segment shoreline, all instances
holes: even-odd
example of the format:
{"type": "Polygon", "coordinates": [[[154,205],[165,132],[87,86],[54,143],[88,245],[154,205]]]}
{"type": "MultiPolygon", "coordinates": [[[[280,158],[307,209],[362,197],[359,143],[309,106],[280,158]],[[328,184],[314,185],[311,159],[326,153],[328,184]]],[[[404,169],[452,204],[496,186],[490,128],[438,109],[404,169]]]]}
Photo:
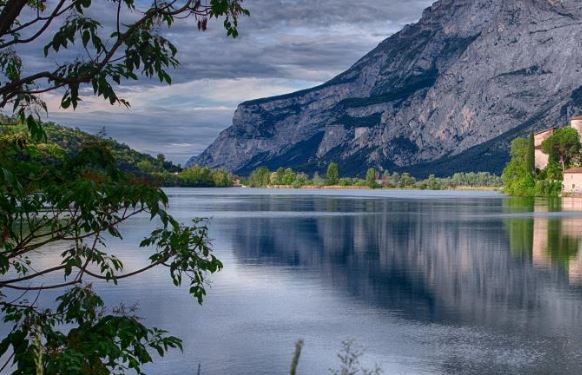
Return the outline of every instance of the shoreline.
{"type": "Polygon", "coordinates": [[[235,186],[221,187],[187,186],[161,186],[162,189],[170,188],[171,189],[228,189],[239,189],[252,191],[261,190],[271,190],[276,191],[280,190],[301,191],[346,191],[379,192],[397,192],[401,191],[430,192],[481,192],[498,193],[503,194],[502,188],[490,187],[463,187],[433,190],[431,189],[421,189],[412,187],[408,188],[372,188],[365,186],[310,186],[295,187],[283,185],[260,187],[251,187],[243,185],[233,185],[235,186]]]}
{"type": "Polygon", "coordinates": [[[272,185],[259,188],[244,186],[232,186],[234,187],[250,189],[269,189],[278,190],[282,189],[291,190],[359,190],[382,191],[455,191],[477,191],[502,192],[500,187],[477,186],[473,187],[467,186],[435,190],[427,189],[420,189],[412,187],[406,188],[391,188],[387,187],[371,188],[367,186],[344,186],[338,185],[320,186],[308,185],[296,188],[290,185],[272,185]]]}

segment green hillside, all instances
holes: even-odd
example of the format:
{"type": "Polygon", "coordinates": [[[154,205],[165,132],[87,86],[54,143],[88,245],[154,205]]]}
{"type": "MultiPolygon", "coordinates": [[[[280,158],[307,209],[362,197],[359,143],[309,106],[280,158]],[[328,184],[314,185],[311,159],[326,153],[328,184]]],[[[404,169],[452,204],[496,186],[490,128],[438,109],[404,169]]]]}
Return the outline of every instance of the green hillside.
{"type": "Polygon", "coordinates": [[[144,153],[139,152],[131,148],[127,145],[119,142],[103,134],[99,135],[92,135],[82,131],[77,128],[70,128],[51,123],[44,124],[49,143],[56,143],[64,149],[75,154],[84,144],[100,141],[105,143],[111,150],[121,169],[133,172],[154,172],[158,171],[179,172],[181,168],[166,160],[161,154],[156,158],[144,153]]]}
{"type": "MultiPolygon", "coordinates": [[[[159,172],[179,172],[181,168],[166,160],[164,156],[160,154],[157,158],[147,154],[139,152],[131,148],[127,145],[119,142],[103,134],[93,135],[76,128],[72,128],[61,126],[51,122],[42,124],[47,136],[47,143],[53,143],[58,145],[64,149],[68,154],[75,154],[80,150],[83,145],[98,142],[103,143],[111,150],[113,155],[117,161],[120,168],[125,171],[137,173],[142,172],[148,173],[159,172]]],[[[15,123],[9,118],[4,116],[0,116],[0,126],[2,126],[2,132],[19,133],[27,133],[26,127],[15,123]]]]}
{"type": "MultiPolygon", "coordinates": [[[[164,155],[160,154],[156,157],[136,151],[127,145],[119,142],[104,134],[92,135],[77,128],[71,128],[58,125],[50,122],[42,124],[47,136],[47,145],[57,146],[66,154],[74,157],[85,145],[99,143],[109,149],[119,168],[123,171],[152,179],[164,186],[207,187],[223,187],[232,186],[233,177],[227,172],[223,170],[213,170],[203,167],[193,166],[184,170],[178,165],[166,160],[164,155]]],[[[0,115],[0,134],[28,134],[26,126],[15,123],[11,118],[0,115]]]]}

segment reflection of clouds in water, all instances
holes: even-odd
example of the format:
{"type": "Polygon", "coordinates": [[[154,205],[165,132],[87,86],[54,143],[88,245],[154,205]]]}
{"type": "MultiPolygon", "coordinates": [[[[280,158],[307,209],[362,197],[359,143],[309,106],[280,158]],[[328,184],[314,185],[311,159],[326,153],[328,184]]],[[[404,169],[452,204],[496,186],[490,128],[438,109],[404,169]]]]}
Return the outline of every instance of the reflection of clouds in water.
{"type": "Polygon", "coordinates": [[[293,218],[312,218],[323,217],[346,216],[354,216],[373,215],[375,214],[351,212],[353,213],[345,212],[305,212],[291,211],[285,212],[279,211],[275,213],[267,211],[247,212],[243,211],[233,212],[200,211],[196,213],[202,217],[210,219],[227,218],[238,218],[242,219],[255,218],[268,218],[273,220],[293,218]]]}
{"type": "MultiPolygon", "coordinates": [[[[150,322],[185,338],[185,354],[171,353],[152,373],[185,373],[201,361],[203,373],[273,374],[286,372],[294,340],[304,338],[307,346],[302,361],[304,372],[313,369],[324,371],[333,364],[341,340],[353,336],[366,347],[368,360],[380,363],[387,373],[505,374],[510,373],[582,373],[582,350],[578,344],[581,337],[582,295],[572,284],[574,272],[558,260],[564,253],[559,247],[579,240],[582,220],[565,212],[563,218],[545,217],[545,211],[562,209],[539,202],[534,205],[504,203],[504,199],[448,195],[446,199],[406,199],[408,193],[389,192],[393,198],[336,196],[317,192],[294,197],[277,194],[236,196],[236,190],[196,190],[170,191],[172,212],[183,221],[196,216],[211,216],[210,233],[225,270],[215,276],[204,307],[199,307],[184,289],[170,287],[166,269],[152,270],[140,278],[125,281],[115,288],[97,284],[109,303],[140,303],[140,313],[150,322]],[[513,212],[530,216],[512,217],[513,212]]],[[[145,261],[146,254],[136,246],[153,224],[140,216],[123,226],[124,241],[110,241],[111,248],[119,251],[129,270],[145,261]]],[[[568,258],[570,266],[579,255],[568,258]]],[[[43,261],[57,257],[56,251],[43,261]]]]}
{"type": "MultiPolygon", "coordinates": [[[[504,221],[524,221],[503,213],[502,201],[457,201],[456,205],[430,201],[371,200],[365,203],[341,199],[323,199],[304,197],[299,201],[303,208],[311,206],[313,212],[325,211],[330,207],[340,212],[363,209],[366,215],[349,215],[288,218],[287,222],[267,217],[258,217],[251,221],[237,221],[230,233],[239,262],[250,260],[255,264],[274,265],[318,269],[325,283],[368,304],[395,312],[398,316],[412,320],[466,326],[486,327],[494,332],[489,344],[469,341],[465,344],[476,351],[474,356],[462,355],[464,345],[448,347],[444,356],[463,357],[460,364],[475,366],[474,371],[486,369],[485,364],[493,360],[498,371],[533,364],[552,347],[560,345],[560,340],[554,339],[547,345],[538,339],[559,332],[567,337],[576,338],[582,336],[582,331],[577,323],[582,310],[582,301],[560,276],[560,270],[553,267],[547,271],[532,267],[532,259],[511,252],[504,229],[504,221]],[[535,332],[534,338],[527,337],[529,329],[535,332]],[[472,219],[468,212],[479,212],[472,219]],[[505,334],[507,338],[502,340],[497,336],[505,334]]],[[[256,206],[270,206],[274,211],[285,210],[285,203],[265,196],[256,206]]],[[[580,219],[551,220],[567,228],[580,223],[580,219]]],[[[560,357],[579,356],[579,349],[570,347],[560,357]]],[[[561,231],[557,243],[563,245],[568,231],[561,231]]],[[[237,212],[237,203],[228,208],[237,212]]],[[[524,220],[535,221],[531,215],[524,220]]],[[[535,220],[549,219],[535,216],[535,220]]]]}

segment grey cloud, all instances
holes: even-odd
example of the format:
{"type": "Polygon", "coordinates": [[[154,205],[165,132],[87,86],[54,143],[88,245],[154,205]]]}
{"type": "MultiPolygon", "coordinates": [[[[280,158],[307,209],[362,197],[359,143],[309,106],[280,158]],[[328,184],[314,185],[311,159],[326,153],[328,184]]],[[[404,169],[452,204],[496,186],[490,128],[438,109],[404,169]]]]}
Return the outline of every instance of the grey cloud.
{"type": "Polygon", "coordinates": [[[275,23],[302,26],[322,25],[326,26],[338,24],[353,24],[368,23],[372,21],[386,22],[393,21],[404,23],[415,21],[419,14],[418,12],[430,5],[434,1],[422,0],[410,0],[406,1],[396,0],[373,0],[355,2],[347,0],[320,0],[316,1],[304,0],[250,0],[246,4],[252,12],[254,24],[269,28],[275,23]]]}
{"type": "Polygon", "coordinates": [[[387,1],[377,0],[359,1],[356,6],[353,1],[339,0],[321,0],[317,1],[303,0],[292,1],[282,0],[253,0],[246,3],[251,12],[251,17],[242,19],[240,29],[241,35],[236,41],[226,38],[219,24],[213,23],[209,32],[201,33],[192,30],[192,26],[182,23],[170,36],[180,48],[179,57],[183,64],[175,74],[178,81],[202,78],[269,77],[300,79],[296,74],[298,66],[320,70],[325,80],[349,67],[386,37],[406,24],[417,20],[423,10],[433,2],[426,0],[403,1],[387,1]],[[337,33],[348,30],[347,35],[337,33]]]}
{"type": "Polygon", "coordinates": [[[66,126],[76,127],[93,134],[98,133],[104,127],[107,135],[140,151],[155,155],[159,153],[165,154],[169,160],[182,164],[191,156],[200,152],[215,139],[221,129],[218,123],[223,127],[230,122],[232,115],[230,111],[201,110],[194,112],[183,111],[143,113],[112,113],[102,112],[80,113],[51,113],[47,119],[66,126]]]}
{"type": "MultiPolygon", "coordinates": [[[[173,72],[175,83],[204,78],[271,77],[298,79],[295,67],[301,66],[322,71],[327,78],[348,67],[385,37],[418,18],[422,10],[433,2],[429,0],[370,0],[357,2],[342,0],[246,0],[245,5],[251,10],[251,17],[243,17],[240,22],[240,37],[234,41],[226,36],[219,21],[212,22],[208,31],[203,33],[198,31],[193,20],[179,21],[167,34],[179,48],[179,56],[183,66],[173,72]],[[353,33],[345,35],[336,32],[354,27],[353,33]]],[[[85,52],[80,48],[49,55],[48,59],[40,58],[42,47],[49,39],[45,37],[33,44],[24,46],[19,50],[24,55],[25,69],[30,70],[55,66],[66,59],[85,58],[85,52]]],[[[110,3],[106,1],[95,1],[89,15],[98,19],[104,26],[103,35],[107,35],[114,29],[114,19],[110,3]]],[[[125,14],[130,19],[137,16],[125,14]]]]}
{"type": "MultiPolygon", "coordinates": [[[[349,67],[386,37],[408,23],[414,22],[420,17],[422,10],[431,4],[432,0],[364,0],[357,2],[342,0],[246,0],[245,5],[251,10],[251,16],[240,21],[240,37],[235,40],[226,37],[220,22],[213,21],[208,32],[199,32],[192,21],[181,21],[165,34],[178,46],[181,66],[173,72],[173,82],[182,83],[203,79],[248,78],[281,79],[304,82],[315,85],[329,79],[349,67]]],[[[185,110],[168,114],[153,107],[149,112],[137,113],[51,113],[49,119],[96,133],[105,124],[110,135],[142,151],[153,153],[162,152],[174,161],[183,162],[190,156],[200,152],[231,122],[232,112],[226,111],[193,112],[185,110]]],[[[27,69],[54,67],[60,59],[52,53],[47,60],[42,58],[42,47],[46,40],[20,49],[27,69]]],[[[100,19],[108,30],[114,26],[110,2],[94,1],[96,7],[92,14],[100,19]]],[[[82,51],[72,50],[62,57],[84,56],[82,51]]],[[[156,83],[152,81],[128,82],[133,86],[156,83]]]]}

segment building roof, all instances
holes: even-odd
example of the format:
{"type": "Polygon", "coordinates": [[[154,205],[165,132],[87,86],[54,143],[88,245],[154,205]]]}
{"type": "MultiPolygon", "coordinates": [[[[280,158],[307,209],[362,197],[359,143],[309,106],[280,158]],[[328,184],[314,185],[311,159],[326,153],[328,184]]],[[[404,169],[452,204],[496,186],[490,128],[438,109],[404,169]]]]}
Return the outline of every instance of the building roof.
{"type": "Polygon", "coordinates": [[[573,117],[572,116],[571,120],[582,120],[582,115],[578,115],[573,117]]]}
{"type": "MultiPolygon", "coordinates": [[[[553,131],[557,129],[554,127],[551,128],[549,128],[535,132],[534,135],[536,135],[544,133],[549,131],[553,131]]],[[[582,120],[582,115],[581,118],[582,120]]]]}
{"type": "Polygon", "coordinates": [[[570,168],[564,171],[566,172],[563,173],[568,174],[582,174],[582,167],[573,167],[575,168],[570,168]]]}

